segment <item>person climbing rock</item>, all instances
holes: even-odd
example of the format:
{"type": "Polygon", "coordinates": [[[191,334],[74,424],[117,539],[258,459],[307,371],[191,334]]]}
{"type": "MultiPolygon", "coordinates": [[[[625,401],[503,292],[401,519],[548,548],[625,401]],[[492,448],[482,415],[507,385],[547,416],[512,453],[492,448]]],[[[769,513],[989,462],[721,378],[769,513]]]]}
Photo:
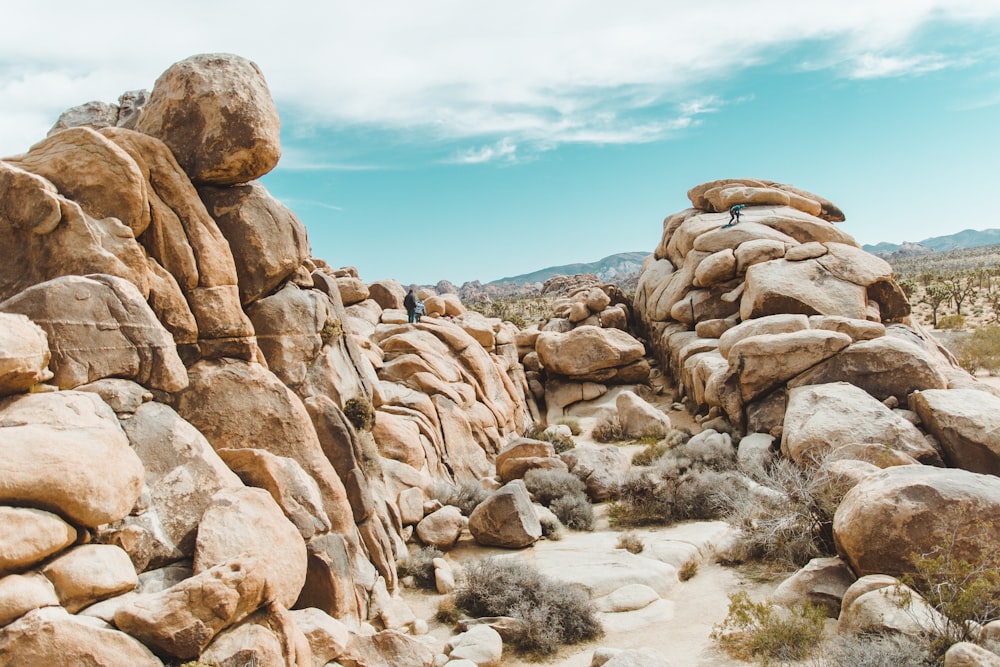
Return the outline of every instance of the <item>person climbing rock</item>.
{"type": "Polygon", "coordinates": [[[728,224],[724,225],[723,228],[731,227],[739,222],[742,209],[747,205],[744,204],[735,204],[730,209],[730,218],[728,224]]]}
{"type": "Polygon", "coordinates": [[[416,311],[418,300],[412,287],[411,287],[408,293],[404,299],[403,303],[408,315],[408,322],[413,324],[416,320],[416,311]]]}

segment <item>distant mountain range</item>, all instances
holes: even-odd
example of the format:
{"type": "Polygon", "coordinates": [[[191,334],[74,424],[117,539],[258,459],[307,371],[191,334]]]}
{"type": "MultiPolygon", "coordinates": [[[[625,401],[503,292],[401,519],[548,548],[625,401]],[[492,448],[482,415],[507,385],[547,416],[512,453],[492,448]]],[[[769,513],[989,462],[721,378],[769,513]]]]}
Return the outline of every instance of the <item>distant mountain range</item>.
{"type": "Polygon", "coordinates": [[[872,245],[862,245],[864,250],[881,257],[890,257],[894,255],[913,255],[931,252],[946,252],[951,250],[972,248],[1000,244],[1000,229],[988,229],[979,231],[968,229],[954,234],[929,238],[915,243],[905,242],[898,244],[883,242],[872,245]]]}
{"type": "Polygon", "coordinates": [[[504,278],[490,282],[489,285],[497,285],[507,283],[522,285],[536,283],[543,283],[551,277],[559,275],[571,275],[591,273],[597,276],[599,280],[606,282],[615,282],[639,273],[644,259],[651,253],[647,252],[625,252],[608,256],[595,262],[571,264],[545,268],[530,273],[504,278]]]}

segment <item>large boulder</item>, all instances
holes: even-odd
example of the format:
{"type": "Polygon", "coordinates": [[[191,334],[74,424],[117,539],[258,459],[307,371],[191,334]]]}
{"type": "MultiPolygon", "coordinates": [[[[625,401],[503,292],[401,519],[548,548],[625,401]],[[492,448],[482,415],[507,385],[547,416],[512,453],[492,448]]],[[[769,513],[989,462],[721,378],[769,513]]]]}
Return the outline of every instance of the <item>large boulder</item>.
{"type": "Polygon", "coordinates": [[[612,445],[594,445],[587,443],[580,443],[575,447],[560,454],[560,458],[567,464],[569,471],[585,483],[587,495],[595,502],[603,501],[617,494],[631,466],[631,459],[625,452],[612,445]]]}
{"type": "Polygon", "coordinates": [[[672,427],[670,417],[665,413],[654,407],[631,391],[623,391],[618,396],[615,403],[619,420],[625,433],[632,437],[641,437],[651,429],[658,429],[664,432],[669,431],[672,427]]]}
{"type": "Polygon", "coordinates": [[[48,368],[50,353],[45,331],[32,322],[26,316],[18,314],[0,313],[0,396],[28,391],[35,384],[49,380],[54,375],[48,368]]]}
{"type": "Polygon", "coordinates": [[[881,573],[897,576],[914,573],[914,559],[937,548],[947,548],[952,559],[978,563],[994,553],[1000,538],[1000,527],[981,519],[1000,512],[1000,479],[991,475],[981,475],[958,469],[943,469],[926,466],[895,466],[866,477],[846,494],[834,515],[833,530],[838,552],[858,575],[881,573]]]}
{"type": "Polygon", "coordinates": [[[851,344],[851,337],[838,332],[809,329],[790,333],[752,336],[741,340],[731,347],[728,356],[728,366],[738,375],[741,399],[745,402],[750,402],[802,372],[835,355],[851,344]]]}
{"type": "Polygon", "coordinates": [[[142,462],[130,447],[113,411],[94,393],[67,391],[16,396],[0,401],[0,502],[48,510],[80,526],[96,527],[125,517],[139,498],[145,474],[142,462]]]}
{"type": "Polygon", "coordinates": [[[821,457],[831,450],[840,446],[861,443],[879,444],[905,453],[923,462],[939,462],[938,454],[914,425],[888,408],[865,391],[845,382],[797,387],[789,391],[781,444],[782,452],[794,460],[821,457]]]}
{"type": "Polygon", "coordinates": [[[205,54],[191,57],[172,65],[157,80],[136,126],[137,130],[161,139],[171,150],[192,181],[199,184],[234,185],[254,180],[272,170],[280,157],[280,121],[262,73],[254,63],[242,57],[230,54],[205,54]]]}
{"type": "Polygon", "coordinates": [[[541,537],[541,527],[526,488],[522,480],[514,480],[503,486],[478,505],[469,518],[469,530],[476,542],[482,545],[510,548],[519,548],[531,545],[541,537]]]}
{"type": "Polygon", "coordinates": [[[597,372],[626,366],[641,359],[645,352],[643,344],[622,330],[614,329],[604,329],[592,326],[582,326],[562,334],[555,332],[542,332],[536,343],[536,349],[543,367],[550,373],[584,379],[588,379],[597,372]]]}
{"type": "Polygon", "coordinates": [[[298,627],[290,612],[278,603],[272,602],[237,624],[219,633],[199,658],[199,662],[226,667],[242,667],[246,665],[271,665],[293,667],[313,667],[311,646],[308,640],[298,627]]]}
{"type": "Polygon", "coordinates": [[[61,554],[45,565],[42,572],[53,584],[62,606],[72,613],[101,600],[128,592],[136,587],[138,580],[136,572],[127,553],[118,547],[111,545],[87,544],[78,546],[61,554]]]}
{"type": "Polygon", "coordinates": [[[837,315],[859,319],[866,319],[867,296],[865,288],[855,283],[832,276],[816,259],[793,262],[780,259],[753,265],[746,270],[746,286],[740,305],[740,316],[744,321],[763,316],[787,313],[796,313],[808,315],[837,315]]]}
{"type": "Polygon", "coordinates": [[[0,311],[26,315],[45,330],[52,352],[50,366],[54,374],[53,382],[62,388],[68,389],[107,377],[125,377],[152,388],[170,391],[182,389],[187,383],[186,371],[178,355],[173,338],[162,326],[136,287],[125,280],[107,275],[95,275],[90,277],[68,276],[54,279],[31,287],[1,303],[0,311]]]}
{"type": "Polygon", "coordinates": [[[260,182],[229,187],[202,186],[197,191],[231,247],[239,281],[240,298],[244,305],[268,294],[300,267],[311,256],[306,228],[296,215],[271,195],[260,182]]]}
{"type": "Polygon", "coordinates": [[[1000,475],[1000,398],[989,393],[972,389],[938,389],[916,392],[911,397],[911,407],[917,412],[924,426],[941,444],[946,462],[950,465],[983,474],[1000,475]]]}
{"type": "Polygon", "coordinates": [[[60,603],[52,583],[44,576],[36,571],[24,575],[12,574],[0,578],[0,629],[34,609],[59,606],[60,603]]]}
{"type": "Polygon", "coordinates": [[[422,543],[439,549],[448,550],[455,546],[464,528],[465,522],[460,510],[454,506],[444,506],[422,518],[416,526],[416,535],[422,543]]]}
{"type": "Polygon", "coordinates": [[[25,569],[74,543],[77,538],[77,530],[53,513],[30,508],[0,506],[0,576],[25,569]]]}

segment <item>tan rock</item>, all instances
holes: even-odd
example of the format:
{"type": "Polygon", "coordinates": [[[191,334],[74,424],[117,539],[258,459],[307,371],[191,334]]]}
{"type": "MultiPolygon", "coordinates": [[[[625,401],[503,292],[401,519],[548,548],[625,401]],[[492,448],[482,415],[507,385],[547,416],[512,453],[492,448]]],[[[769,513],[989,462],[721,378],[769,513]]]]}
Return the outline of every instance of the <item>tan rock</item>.
{"type": "Polygon", "coordinates": [[[124,415],[133,415],[143,404],[152,400],[153,396],[152,392],[138,384],[129,380],[114,378],[108,378],[78,386],[77,390],[94,393],[101,397],[103,401],[109,405],[120,418],[124,415]]]}
{"type": "Polygon", "coordinates": [[[949,647],[944,657],[944,667],[1000,667],[1000,657],[996,653],[971,642],[959,642],[949,647]]]}
{"type": "Polygon", "coordinates": [[[298,531],[284,515],[280,508],[268,492],[262,489],[246,487],[220,490],[214,495],[199,524],[194,561],[194,573],[197,575],[240,555],[250,553],[257,557],[256,567],[266,576],[268,589],[273,599],[287,607],[294,605],[306,579],[306,547],[298,531]]]}
{"type": "Polygon", "coordinates": [[[53,375],[48,367],[50,356],[46,333],[25,316],[20,314],[0,313],[0,396],[28,391],[35,384],[49,380],[53,375]]]}
{"type": "Polygon", "coordinates": [[[840,614],[843,597],[848,588],[857,580],[844,561],[839,558],[814,558],[790,577],[784,580],[772,594],[771,598],[773,602],[790,608],[808,602],[813,605],[824,608],[828,617],[837,618],[840,614]]]}
{"type": "Polygon", "coordinates": [[[794,388],[789,391],[781,448],[784,454],[797,461],[811,457],[821,457],[829,450],[843,445],[859,443],[875,443],[906,453],[920,461],[933,462],[938,461],[938,455],[915,426],[890,410],[862,389],[847,383],[812,385],[794,388]]]}
{"type": "Polygon", "coordinates": [[[814,241],[788,247],[783,257],[788,261],[801,261],[807,259],[813,259],[827,254],[828,249],[824,244],[814,241]]]}
{"type": "MultiPolygon", "coordinates": [[[[795,239],[766,225],[757,222],[760,212],[754,209],[745,209],[742,214],[740,224],[733,227],[725,227],[706,231],[698,236],[692,244],[693,250],[710,253],[714,253],[728,249],[732,250],[738,246],[751,241],[764,240],[778,241],[784,244],[796,244],[795,239]]],[[[706,216],[716,220],[720,216],[706,216]]]]}
{"type": "Polygon", "coordinates": [[[460,510],[456,507],[448,505],[428,514],[416,525],[416,535],[424,544],[444,550],[451,549],[456,544],[464,527],[464,520],[460,510]]]}
{"type": "Polygon", "coordinates": [[[163,667],[163,663],[139,641],[123,632],[87,622],[60,609],[54,608],[43,608],[31,612],[4,628],[0,636],[0,667],[15,667],[22,665],[64,665],[96,667],[163,667]]]}
{"type": "Polygon", "coordinates": [[[417,639],[393,630],[386,630],[373,635],[353,634],[349,645],[346,650],[336,661],[344,667],[430,667],[434,662],[434,653],[429,646],[417,639]]]}
{"type": "Polygon", "coordinates": [[[290,283],[274,293],[250,304],[246,311],[257,334],[258,344],[267,362],[268,368],[288,386],[297,389],[305,382],[311,365],[321,353],[324,343],[339,344],[339,338],[343,338],[342,322],[329,299],[318,290],[304,290],[290,283]]]}
{"type": "Polygon", "coordinates": [[[819,263],[830,254],[822,258],[795,262],[789,262],[783,259],[753,265],[746,270],[746,286],[740,305],[740,315],[743,320],[784,313],[799,313],[807,315],[837,315],[859,319],[866,319],[867,296],[865,288],[858,284],[831,276],[829,269],[819,263]]]}
{"type": "Polygon", "coordinates": [[[786,243],[778,239],[752,239],[740,243],[733,252],[736,260],[736,271],[738,275],[744,274],[748,266],[784,257],[786,249],[786,243]]]}
{"type": "Polygon", "coordinates": [[[700,262],[695,272],[693,285],[697,287],[711,287],[731,280],[736,276],[737,266],[736,256],[731,248],[726,248],[710,255],[700,262]]]}
{"type": "Polygon", "coordinates": [[[311,649],[314,666],[322,666],[337,659],[346,649],[350,641],[350,633],[348,627],[342,622],[315,608],[308,608],[290,611],[291,615],[300,631],[305,635],[311,649]]]}
{"type": "Polygon", "coordinates": [[[29,508],[0,506],[0,576],[26,569],[53,554],[73,544],[77,538],[77,530],[56,515],[48,512],[29,508]]]}
{"type": "Polygon", "coordinates": [[[457,317],[468,312],[457,294],[448,293],[440,295],[445,307],[445,316],[457,317]]]}
{"type": "Polygon", "coordinates": [[[724,358],[728,358],[731,348],[738,342],[751,336],[774,334],[791,333],[809,329],[809,323],[807,318],[801,315],[793,314],[777,314],[743,322],[728,330],[718,339],[718,351],[724,358]]]}
{"type": "Polygon", "coordinates": [[[62,388],[71,388],[106,377],[127,377],[154,388],[173,392],[186,386],[186,373],[170,334],[162,327],[138,290],[125,280],[111,276],[78,277],[67,276],[36,285],[1,303],[0,307],[4,312],[25,314],[44,329],[54,351],[49,364],[54,374],[53,382],[62,388]]]}
{"type": "Polygon", "coordinates": [[[751,401],[819,363],[833,356],[851,344],[850,336],[838,332],[817,330],[804,330],[788,333],[758,335],[742,339],[731,347],[727,357],[729,366],[734,372],[738,373],[741,397],[744,402],[751,401]]]}
{"type": "Polygon", "coordinates": [[[583,326],[565,334],[546,332],[539,336],[536,346],[542,365],[551,373],[567,376],[578,376],[609,368],[625,366],[642,358],[644,351],[642,344],[625,332],[614,329],[604,329],[588,326],[583,326]]]}
{"type": "Polygon", "coordinates": [[[265,603],[270,594],[265,570],[254,557],[244,555],[229,560],[158,593],[141,596],[116,612],[114,620],[118,628],[161,653],[183,659],[189,659],[198,656],[218,632],[246,617],[265,603]]]}
{"type": "Polygon", "coordinates": [[[631,465],[630,457],[618,448],[612,445],[602,446],[585,443],[579,443],[576,447],[560,454],[560,458],[568,465],[569,471],[585,482],[587,495],[596,503],[616,495],[631,465]]]}
{"type": "Polygon", "coordinates": [[[842,610],[838,624],[838,632],[855,634],[864,632],[902,634],[914,637],[930,634],[937,628],[945,627],[947,620],[935,610],[915,591],[904,585],[882,587],[860,595],[842,610]]]}
{"type": "Polygon", "coordinates": [[[369,294],[369,298],[375,301],[382,310],[395,309],[403,309],[403,302],[405,298],[406,292],[398,280],[392,279],[376,281],[368,285],[369,294]]]}
{"type": "Polygon", "coordinates": [[[0,578],[0,627],[6,626],[13,621],[34,609],[50,606],[58,606],[60,603],[52,583],[44,576],[36,572],[25,574],[13,574],[0,578]]]}
{"type": "Polygon", "coordinates": [[[133,590],[138,582],[137,575],[127,553],[115,545],[88,544],[76,547],[51,560],[41,571],[53,584],[62,606],[72,613],[101,600],[133,590]]]}
{"type": "Polygon", "coordinates": [[[478,544],[488,546],[496,546],[508,548],[519,548],[531,545],[541,537],[541,527],[522,480],[515,480],[506,484],[477,506],[469,518],[469,531],[478,544]]]}
{"type": "Polygon", "coordinates": [[[94,394],[68,391],[15,396],[0,401],[0,458],[0,502],[49,510],[78,525],[93,527],[120,519],[127,515],[139,497],[145,475],[142,463],[132,450],[113,412],[94,394]]]}
{"type": "Polygon", "coordinates": [[[815,329],[837,331],[849,335],[856,342],[875,339],[885,335],[886,329],[884,325],[878,322],[834,316],[815,315],[809,318],[809,327],[815,329]]]}
{"type": "Polygon", "coordinates": [[[253,180],[269,172],[277,163],[280,156],[279,118],[261,71],[255,64],[239,56],[228,54],[205,54],[191,57],[174,64],[158,78],[138,121],[137,130],[164,140],[193,182],[223,185],[233,185],[253,180]]]}
{"type": "Polygon", "coordinates": [[[358,597],[357,584],[362,584],[369,589],[374,585],[376,574],[374,567],[365,559],[356,557],[348,551],[353,547],[340,535],[331,533],[313,538],[307,546],[308,558],[306,582],[296,603],[296,608],[314,607],[336,618],[356,622],[367,617],[366,605],[358,597]]]}
{"type": "Polygon", "coordinates": [[[417,486],[401,490],[397,497],[397,505],[400,515],[400,520],[403,525],[414,525],[420,522],[424,516],[423,505],[426,498],[423,490],[417,486]]]}
{"type": "Polygon", "coordinates": [[[237,624],[220,632],[201,655],[198,660],[222,667],[243,667],[247,665],[286,665],[290,667],[312,667],[312,651],[308,640],[298,627],[291,613],[279,604],[272,602],[237,624]]]}
{"type": "Polygon", "coordinates": [[[351,306],[365,301],[369,296],[369,292],[368,288],[359,278],[348,276],[336,278],[336,283],[344,306],[351,306]]]}
{"type": "Polygon", "coordinates": [[[847,493],[835,514],[833,528],[838,551],[859,575],[882,573],[896,576],[913,572],[913,554],[930,553],[933,548],[955,539],[949,553],[952,558],[978,562],[994,550],[1000,528],[981,522],[980,517],[994,515],[1000,502],[1000,480],[991,475],[980,475],[958,469],[943,469],[926,466],[895,466],[865,479],[847,493]]]}
{"type": "Polygon", "coordinates": [[[1000,398],[988,393],[971,389],[936,389],[916,392],[911,397],[912,404],[926,430],[933,435],[942,446],[946,462],[951,466],[983,474],[1000,475],[1000,398]]]}
{"type": "Polygon", "coordinates": [[[645,434],[647,429],[659,427],[665,433],[673,427],[669,416],[646,402],[633,392],[629,391],[623,391],[616,397],[616,407],[618,416],[625,433],[633,437],[639,437],[645,434]]]}
{"type": "Polygon", "coordinates": [[[451,662],[465,660],[479,667],[498,667],[502,664],[503,642],[500,634],[488,625],[483,624],[472,626],[466,631],[450,639],[446,644],[445,649],[451,662]]]}
{"type": "Polygon", "coordinates": [[[306,228],[294,213],[271,195],[260,182],[228,187],[201,186],[198,192],[209,213],[213,217],[232,250],[238,280],[241,302],[246,305],[268,294],[296,271],[311,256],[306,228]]]}
{"type": "Polygon", "coordinates": [[[555,450],[552,444],[548,442],[526,438],[519,438],[506,446],[496,457],[495,464],[498,473],[503,477],[502,470],[508,465],[519,459],[529,459],[550,458],[555,456],[555,450]]]}

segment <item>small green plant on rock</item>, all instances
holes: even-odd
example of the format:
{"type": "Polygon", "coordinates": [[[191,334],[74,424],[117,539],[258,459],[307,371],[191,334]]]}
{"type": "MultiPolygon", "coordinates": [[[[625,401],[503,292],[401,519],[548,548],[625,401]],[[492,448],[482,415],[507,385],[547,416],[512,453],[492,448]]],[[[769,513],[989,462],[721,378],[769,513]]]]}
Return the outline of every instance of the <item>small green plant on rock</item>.
{"type": "Polygon", "coordinates": [[[349,399],[344,403],[344,414],[356,429],[366,431],[370,431],[374,425],[375,421],[375,412],[370,402],[365,398],[358,397],[349,399]]]}
{"type": "Polygon", "coordinates": [[[756,660],[765,666],[775,661],[782,662],[807,658],[818,645],[823,635],[825,614],[823,609],[807,603],[789,610],[784,610],[768,602],[753,602],[745,591],[729,595],[729,609],[726,619],[714,627],[711,636],[733,657],[743,660],[756,660]]]}
{"type": "Polygon", "coordinates": [[[341,321],[337,318],[333,317],[329,317],[325,322],[319,332],[323,345],[329,345],[343,337],[344,332],[341,321]]]}

